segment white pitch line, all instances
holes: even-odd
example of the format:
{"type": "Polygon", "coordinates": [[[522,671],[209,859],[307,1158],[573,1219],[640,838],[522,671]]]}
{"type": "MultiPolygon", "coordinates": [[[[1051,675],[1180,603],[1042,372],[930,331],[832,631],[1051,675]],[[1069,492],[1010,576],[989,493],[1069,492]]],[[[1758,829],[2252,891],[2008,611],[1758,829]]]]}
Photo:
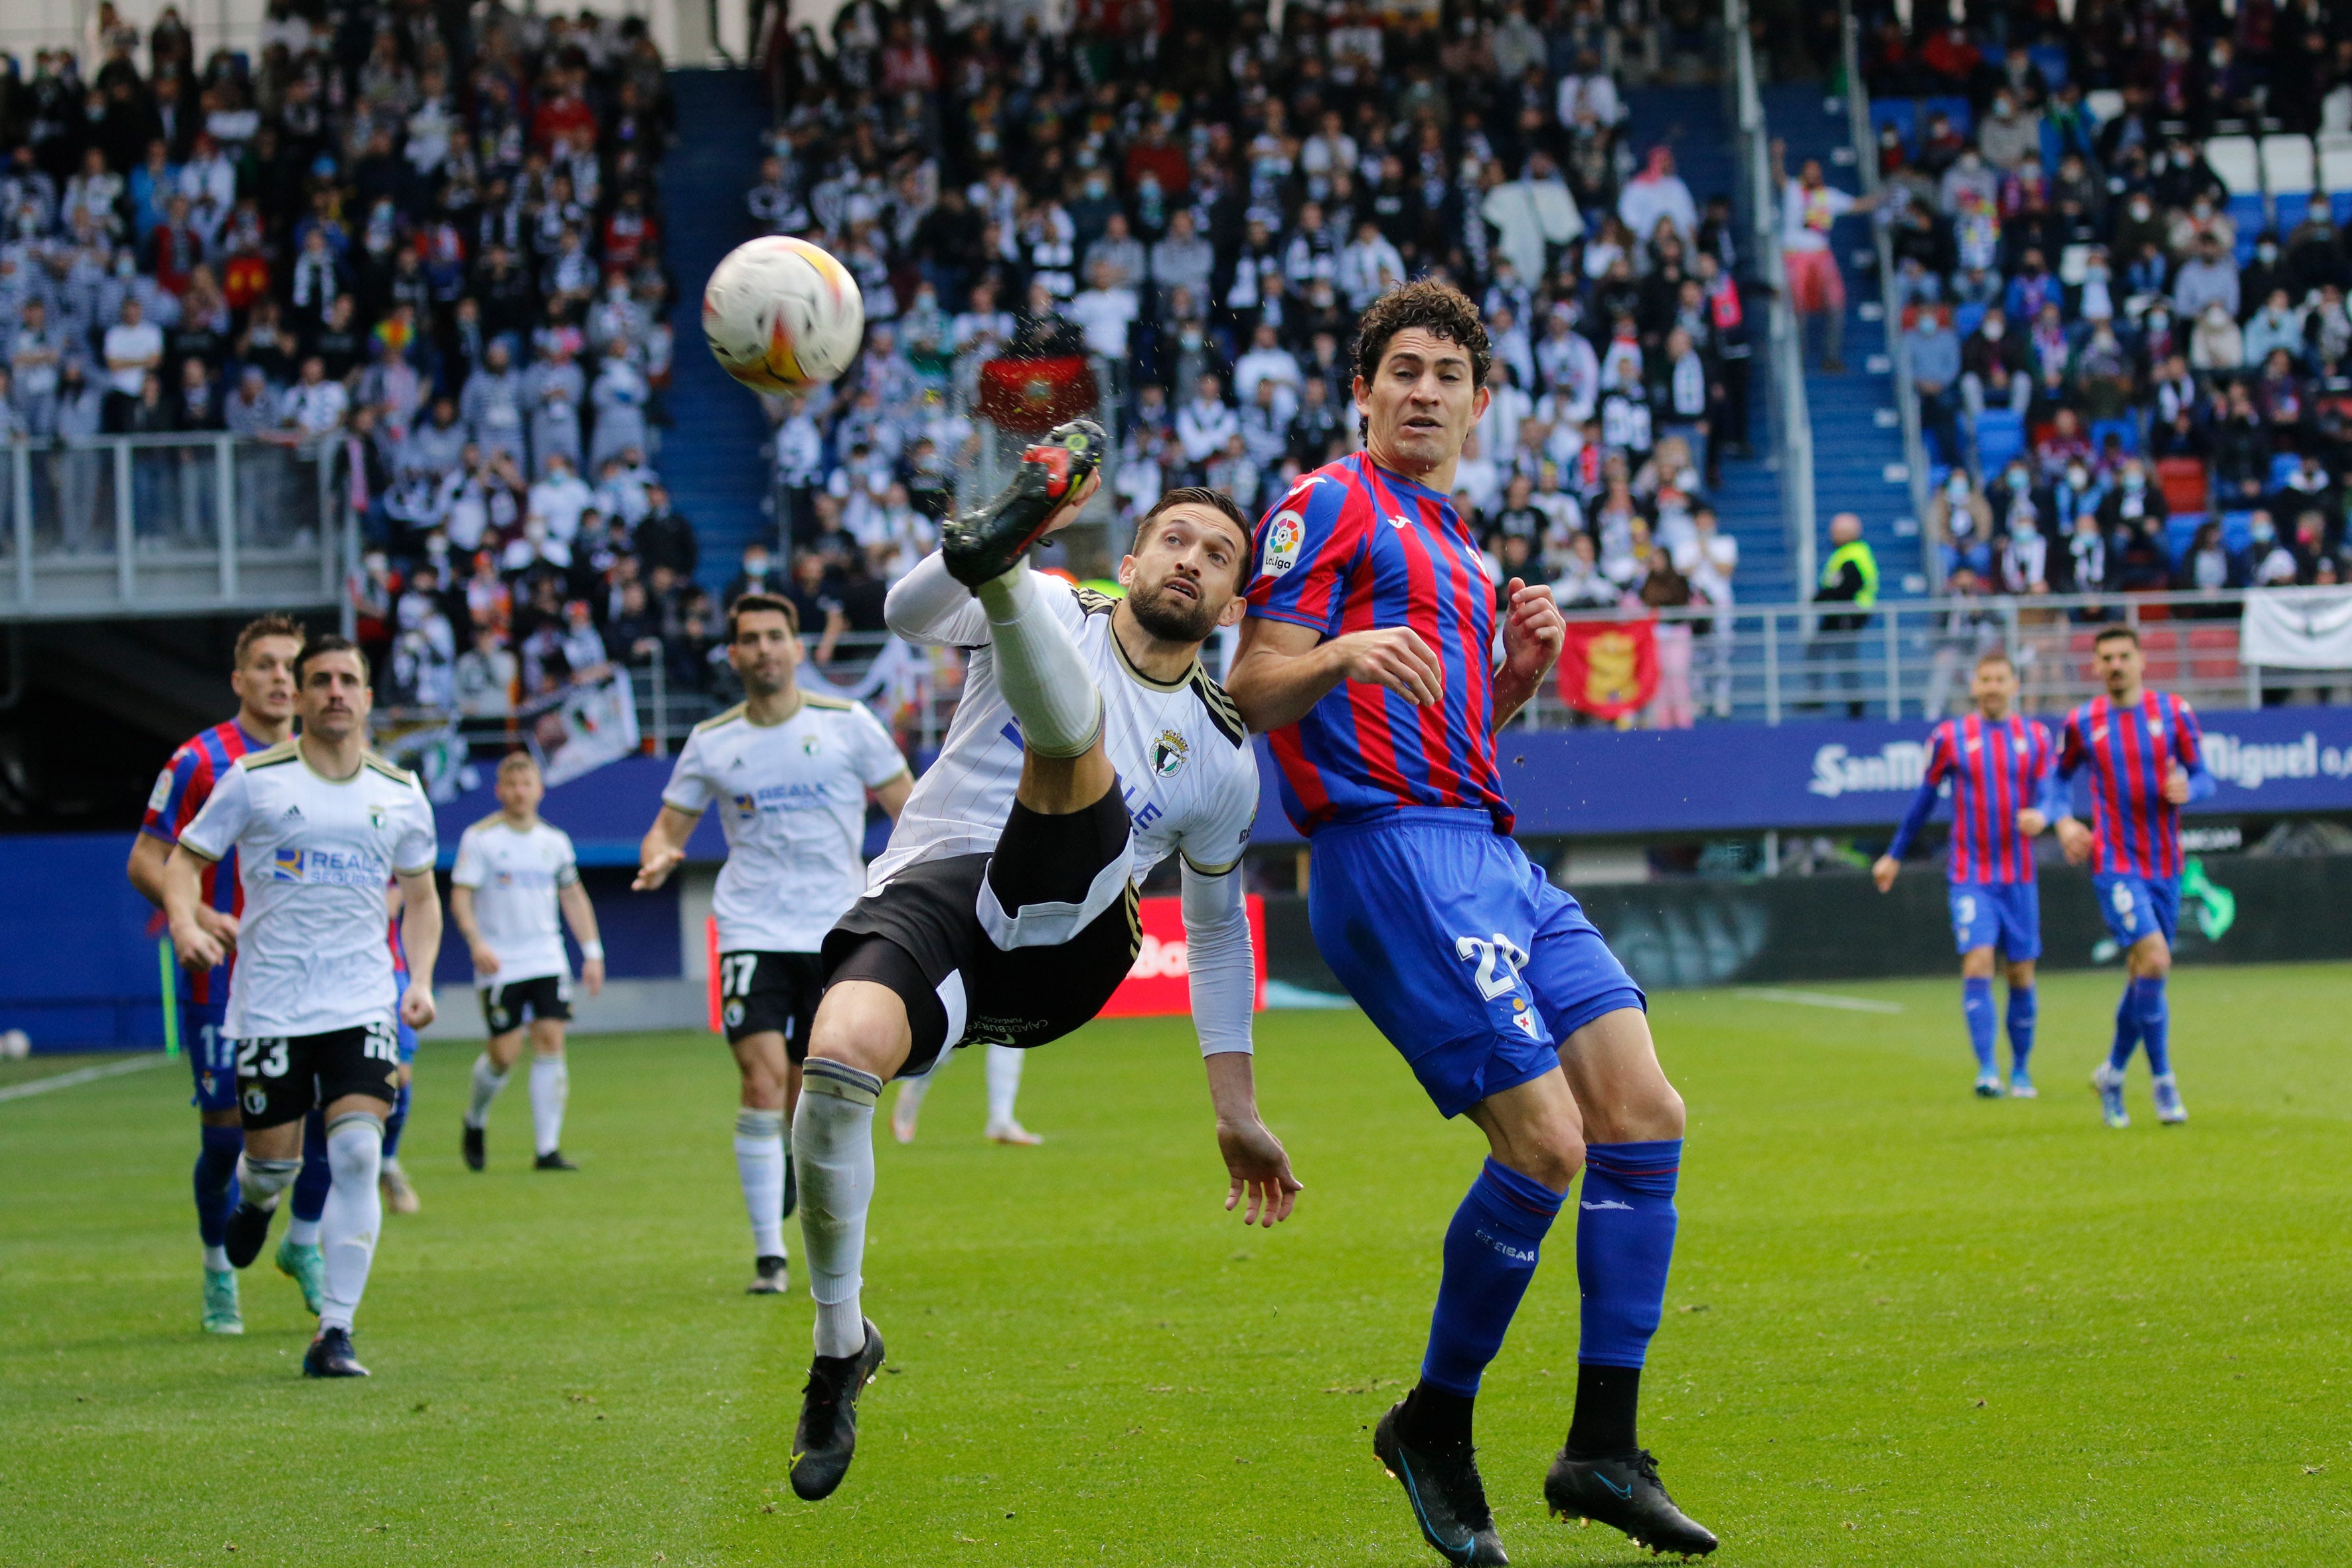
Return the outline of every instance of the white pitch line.
{"type": "Polygon", "coordinates": [[[103,1079],[138,1071],[159,1065],[167,1058],[161,1052],[69,1071],[0,1089],[0,1101],[13,1100],[103,1079]]]}
{"type": "Polygon", "coordinates": [[[1766,988],[1739,988],[1736,994],[1743,997],[1758,1000],[1862,1012],[1895,1015],[1906,1011],[1900,1004],[1820,992],[1766,988]]]}

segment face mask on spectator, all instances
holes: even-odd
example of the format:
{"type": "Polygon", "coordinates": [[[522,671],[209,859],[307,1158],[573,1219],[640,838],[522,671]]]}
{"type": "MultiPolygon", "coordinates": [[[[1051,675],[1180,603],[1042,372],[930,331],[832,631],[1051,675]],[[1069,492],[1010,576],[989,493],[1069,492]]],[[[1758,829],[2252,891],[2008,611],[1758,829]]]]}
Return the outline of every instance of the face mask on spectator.
{"type": "Polygon", "coordinates": [[[2256,256],[2265,265],[2275,262],[2278,255],[2278,248],[2274,243],[2263,242],[2256,246],[2256,256]]]}
{"type": "Polygon", "coordinates": [[[1981,331],[1988,341],[1999,342],[2005,333],[2005,323],[1999,319],[1987,319],[1981,325],[1981,331]]]}
{"type": "Polygon", "coordinates": [[[2125,472],[2122,482],[2126,490],[2137,493],[2144,489],[2146,485],[2146,476],[2138,469],[2129,469],[2125,472]]]}
{"type": "Polygon", "coordinates": [[[1948,481],[1947,489],[1949,500],[1956,505],[1965,503],[1969,497],[1969,480],[1964,473],[1955,472],[1948,481]]]}
{"type": "Polygon", "coordinates": [[[2023,467],[2011,468],[2007,477],[2009,486],[2012,491],[2021,493],[2027,491],[2031,486],[2031,475],[2023,467]]]}
{"type": "Polygon", "coordinates": [[[2249,530],[2250,538],[2258,545],[2267,546],[2274,542],[2276,536],[2275,525],[2267,518],[2260,518],[2252,521],[2249,530]]]}
{"type": "Polygon", "coordinates": [[[2070,487],[2078,491],[2087,488],[2088,480],[2087,469],[2078,464],[2070,467],[2067,471],[2067,480],[2070,487]]]}
{"type": "Polygon", "coordinates": [[[2135,221],[2146,221],[2152,214],[2152,205],[2145,196],[2134,198],[2130,205],[2130,213],[2135,221]]]}

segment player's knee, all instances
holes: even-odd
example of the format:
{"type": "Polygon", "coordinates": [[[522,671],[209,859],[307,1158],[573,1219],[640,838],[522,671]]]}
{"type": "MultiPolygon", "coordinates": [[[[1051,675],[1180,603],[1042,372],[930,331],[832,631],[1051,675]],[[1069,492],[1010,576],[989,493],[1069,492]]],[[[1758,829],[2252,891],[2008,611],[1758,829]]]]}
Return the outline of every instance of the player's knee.
{"type": "Polygon", "coordinates": [[[809,1060],[827,1060],[887,1079],[904,1061],[910,1047],[905,1002],[887,987],[871,982],[847,981],[828,988],[810,1032],[809,1060]]]}
{"type": "Polygon", "coordinates": [[[1524,1166],[1519,1173],[1555,1192],[1565,1193],[1572,1184],[1585,1163],[1585,1145],[1582,1138],[1576,1131],[1563,1127],[1516,1152],[1515,1166],[1524,1166]]]}
{"type": "Polygon", "coordinates": [[[1970,950],[1962,956],[1962,969],[1964,979],[1990,979],[1994,973],[1994,953],[1990,947],[1970,950]]]}

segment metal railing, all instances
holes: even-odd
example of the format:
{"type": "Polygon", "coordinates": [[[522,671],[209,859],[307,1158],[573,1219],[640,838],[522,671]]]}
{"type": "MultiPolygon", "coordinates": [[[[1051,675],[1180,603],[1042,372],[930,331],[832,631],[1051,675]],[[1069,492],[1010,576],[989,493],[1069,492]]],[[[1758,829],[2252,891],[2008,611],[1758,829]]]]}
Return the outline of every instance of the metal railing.
{"type": "Polygon", "coordinates": [[[178,615],[320,607],[336,602],[350,552],[345,509],[334,490],[331,445],[288,445],[212,434],[112,437],[0,444],[0,621],[178,615]]]}
{"type": "Polygon", "coordinates": [[[1732,60],[1727,81],[1748,216],[1760,279],[1773,291],[1767,315],[1768,384],[1774,432],[1774,456],[1796,583],[1809,588],[1816,575],[1816,511],[1811,428],[1804,382],[1801,327],[1792,310],[1779,239],[1779,195],[1772,180],[1769,150],[1769,136],[1762,106],[1745,0],[1725,0],[1724,16],[1732,60]]]}
{"type": "MultiPolygon", "coordinates": [[[[1928,507],[1927,462],[1917,399],[1902,323],[1902,306],[1895,272],[1891,233],[1884,211],[1874,211],[1869,219],[1874,251],[1885,335],[1888,346],[1895,408],[1901,428],[1913,532],[1921,529],[1928,507]]],[[[1874,196],[1882,188],[1868,95],[1860,69],[1860,25],[1848,0],[1840,0],[1843,74],[1846,84],[1850,134],[1863,193],[1874,196]]],[[[1943,563],[1937,551],[1922,549],[1929,594],[1943,593],[1943,563]]]]}
{"type": "MultiPolygon", "coordinates": [[[[2092,595],[2041,595],[1878,602],[1860,630],[1825,630],[1820,622],[1840,615],[1842,606],[1788,605],[1677,608],[1657,612],[1661,694],[1633,722],[1646,728],[1725,721],[1767,723],[1838,718],[1934,719],[1966,711],[1974,661],[1985,652],[2006,651],[2019,668],[2021,710],[2054,715],[2100,692],[2090,644],[2103,624],[2132,624],[2142,634],[2147,683],[2213,710],[2260,708],[2267,700],[2352,700],[2352,672],[2268,669],[2241,660],[2239,618],[2252,590],[2092,595]]],[[[1551,680],[1513,723],[1526,728],[1550,729],[1594,723],[1570,705],[1551,680]]],[[[1574,621],[1632,621],[1627,611],[1572,612],[1574,621]]]]}

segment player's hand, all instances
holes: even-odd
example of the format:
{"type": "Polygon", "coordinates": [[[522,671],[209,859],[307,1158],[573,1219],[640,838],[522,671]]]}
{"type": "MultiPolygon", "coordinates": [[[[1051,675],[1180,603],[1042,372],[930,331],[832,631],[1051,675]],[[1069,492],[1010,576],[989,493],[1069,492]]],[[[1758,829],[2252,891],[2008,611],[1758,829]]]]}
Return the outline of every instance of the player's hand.
{"type": "Polygon", "coordinates": [[[194,921],[172,922],[171,935],[180,963],[191,972],[201,973],[211,969],[225,962],[234,947],[236,921],[235,916],[224,916],[228,927],[225,935],[220,933],[202,917],[208,911],[199,910],[194,921]]]}
{"type": "Polygon", "coordinates": [[[1050,536],[1074,522],[1084,507],[1099,488],[1101,481],[1101,471],[1098,467],[1078,488],[1069,499],[1049,515],[1040,537],[1050,536]]]}
{"type": "Polygon", "coordinates": [[[500,967],[497,954],[484,943],[477,942],[468,944],[473,966],[478,974],[487,976],[497,973],[500,967]]]}
{"type": "Polygon", "coordinates": [[[644,858],[639,870],[632,884],[632,890],[642,891],[657,889],[685,858],[685,851],[679,847],[671,847],[660,849],[644,858]]]}
{"type": "Polygon", "coordinates": [[[431,1025],[436,1015],[436,1004],[429,979],[420,976],[413,978],[400,1005],[400,1017],[413,1028],[420,1030],[431,1025]]]}
{"type": "Polygon", "coordinates": [[[2186,770],[2175,763],[2167,774],[2162,790],[2163,798],[2169,804],[2178,806],[2186,805],[2190,800],[2191,782],[2186,770]]]}
{"type": "Polygon", "coordinates": [[[590,996],[600,995],[605,978],[605,962],[602,959],[587,959],[583,962],[581,975],[583,986],[590,996]]]}
{"type": "Polygon", "coordinates": [[[1443,664],[1419,635],[1406,626],[1353,632],[1335,640],[1342,650],[1344,678],[1349,680],[1379,685],[1402,695],[1417,705],[1430,705],[1442,700],[1444,681],[1443,664]]]}
{"type": "Polygon", "coordinates": [[[1892,855],[1882,855],[1872,865],[1871,875],[1878,891],[1883,894],[1890,890],[1900,872],[1900,862],[1892,855]]]}
{"type": "Polygon", "coordinates": [[[1507,586],[1508,614],[1503,628],[1504,660],[1498,681],[1516,690],[1530,691],[1556,664],[1564,643],[1565,623],[1549,584],[1527,585],[1522,579],[1512,578],[1507,586]]]}
{"type": "Polygon", "coordinates": [[[2070,864],[2084,865],[2091,858],[2095,847],[2095,836],[2091,830],[2075,817],[2062,817],[2054,826],[2066,859],[2070,864]]]}
{"type": "Polygon", "coordinates": [[[197,922],[226,948],[235,949],[241,929],[241,918],[235,914],[199,905],[194,912],[197,922]]]}
{"type": "Polygon", "coordinates": [[[2046,830],[2049,825],[2046,816],[2038,809],[2029,807],[2019,810],[2016,816],[2016,826],[2019,833],[2029,838],[2037,837],[2046,830]]]}
{"type": "Polygon", "coordinates": [[[1217,1130],[1218,1142],[1232,1178],[1224,1206],[1229,1213],[1238,1206],[1246,1192],[1248,1202],[1244,1224],[1270,1226],[1289,1216],[1303,1184],[1293,1176],[1285,1148],[1262,1121],[1230,1121],[1220,1119],[1217,1130]]]}

